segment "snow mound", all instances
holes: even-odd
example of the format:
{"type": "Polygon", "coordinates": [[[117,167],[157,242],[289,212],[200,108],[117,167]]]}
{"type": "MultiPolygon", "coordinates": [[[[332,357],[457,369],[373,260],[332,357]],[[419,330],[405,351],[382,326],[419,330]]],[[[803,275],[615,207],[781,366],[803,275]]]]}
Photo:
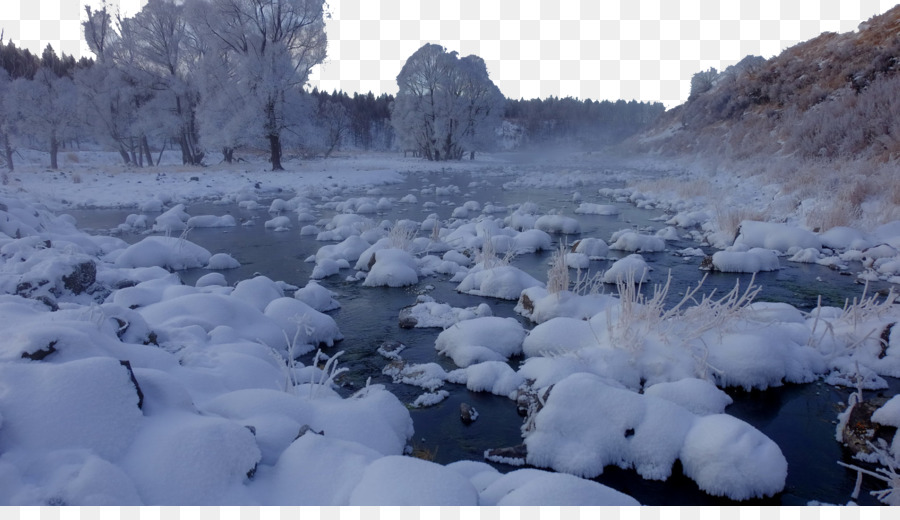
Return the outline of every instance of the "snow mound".
{"type": "Polygon", "coordinates": [[[623,282],[643,283],[649,280],[650,267],[640,254],[635,253],[615,261],[605,272],[601,278],[604,283],[609,283],[613,284],[623,282]]]}
{"type": "Polygon", "coordinates": [[[529,468],[525,468],[499,475],[481,492],[481,506],[636,506],[640,504],[630,496],[596,482],[563,473],[556,473],[529,468]]]}
{"type": "Polygon", "coordinates": [[[556,384],[543,407],[534,417],[534,430],[525,433],[528,463],[590,478],[602,474],[604,467],[610,465],[633,469],[645,478],[663,480],[669,477],[675,460],[681,460],[685,475],[695,480],[700,488],[709,493],[739,500],[776,494],[784,488],[787,470],[787,462],[777,445],[749,424],[724,414],[714,414],[700,417],[669,401],[609,386],[595,375],[581,373],[570,376],[556,384]]]}
{"type": "Polygon", "coordinates": [[[590,203],[582,203],[573,211],[577,214],[600,215],[610,216],[619,214],[619,211],[617,207],[613,205],[605,205],[590,203]]]}
{"type": "Polygon", "coordinates": [[[480,296],[492,297],[509,300],[517,300],[523,290],[532,287],[543,286],[544,284],[518,268],[510,265],[503,265],[487,268],[482,264],[476,264],[457,286],[456,290],[460,292],[480,296]]]}
{"type": "Polygon", "coordinates": [[[340,303],[335,298],[337,294],[325,288],[313,280],[310,280],[305,287],[297,290],[294,295],[295,298],[305,303],[317,311],[324,312],[335,310],[341,307],[340,303]]]}
{"type": "Polygon", "coordinates": [[[548,233],[565,234],[576,234],[581,232],[581,226],[577,219],[560,215],[543,215],[534,222],[534,228],[548,233]]]}
{"type": "Polygon", "coordinates": [[[792,225],[778,223],[751,221],[742,221],[735,244],[742,244],[750,248],[759,248],[775,250],[784,253],[793,248],[807,249],[808,248],[821,249],[822,241],[815,233],[792,225]]]}
{"type": "Polygon", "coordinates": [[[753,248],[747,251],[718,251],[712,255],[712,265],[714,269],[722,272],[737,273],[753,273],[779,270],[780,266],[777,254],[771,249],[757,248],[753,248]]]}
{"type": "Polygon", "coordinates": [[[644,235],[628,230],[629,231],[615,233],[612,238],[612,242],[608,248],[612,250],[619,250],[633,252],[659,252],[665,250],[665,240],[659,236],[644,235]]]}
{"type": "Polygon", "coordinates": [[[363,283],[364,286],[371,287],[385,286],[390,287],[403,287],[418,284],[418,273],[416,259],[409,252],[399,249],[382,249],[375,252],[375,262],[370,269],[363,283]]]}
{"type": "Polygon", "coordinates": [[[349,506],[478,506],[479,495],[477,490],[467,478],[453,470],[435,463],[411,457],[399,456],[382,457],[368,465],[362,473],[359,482],[350,495],[349,506]]]}
{"type": "Polygon", "coordinates": [[[456,308],[447,304],[435,302],[433,298],[424,295],[418,297],[415,305],[401,310],[400,315],[401,326],[405,327],[426,328],[447,328],[458,322],[481,317],[493,316],[489,305],[482,303],[476,307],[466,308],[456,308]]]}
{"type": "Polygon", "coordinates": [[[521,354],[525,331],[519,322],[513,318],[483,317],[460,322],[440,333],[435,342],[435,348],[438,352],[451,358],[457,366],[464,367],[484,361],[505,361],[510,357],[521,354]]]}
{"type": "Polygon", "coordinates": [[[129,246],[116,257],[115,266],[130,268],[157,266],[173,270],[207,267],[212,255],[208,250],[188,240],[170,237],[156,236],[151,236],[129,246]]]}
{"type": "Polygon", "coordinates": [[[220,270],[235,269],[241,267],[240,263],[230,255],[226,253],[218,253],[211,256],[205,269],[214,270],[220,270]]]}

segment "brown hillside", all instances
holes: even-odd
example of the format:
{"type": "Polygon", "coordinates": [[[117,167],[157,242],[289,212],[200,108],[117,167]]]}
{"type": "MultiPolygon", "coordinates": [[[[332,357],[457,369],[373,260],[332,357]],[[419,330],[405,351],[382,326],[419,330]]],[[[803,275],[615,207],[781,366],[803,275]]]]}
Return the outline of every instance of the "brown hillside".
{"type": "Polygon", "coordinates": [[[840,34],[826,33],[790,48],[768,60],[749,57],[720,73],[710,70],[695,76],[689,101],[663,115],[656,126],[637,140],[641,147],[663,152],[682,152],[709,153],[740,159],[762,154],[796,155],[801,157],[891,159],[900,155],[900,5],[859,25],[858,31],[840,34]]]}

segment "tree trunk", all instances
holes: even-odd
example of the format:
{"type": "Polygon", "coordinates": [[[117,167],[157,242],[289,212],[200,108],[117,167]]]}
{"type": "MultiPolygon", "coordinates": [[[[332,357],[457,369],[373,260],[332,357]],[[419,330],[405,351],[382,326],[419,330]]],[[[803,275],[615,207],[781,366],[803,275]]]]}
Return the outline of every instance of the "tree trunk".
{"type": "Polygon", "coordinates": [[[281,149],[280,136],[276,134],[269,136],[270,148],[270,158],[272,166],[272,171],[280,171],[284,169],[281,163],[281,149]]]}
{"type": "Polygon", "coordinates": [[[119,144],[119,151],[121,158],[122,156],[125,165],[130,164],[131,161],[127,150],[121,142],[119,144]]]}
{"type": "Polygon", "coordinates": [[[225,162],[231,164],[233,161],[233,157],[234,149],[229,147],[223,147],[223,151],[222,151],[224,158],[225,162]]]}
{"type": "Polygon", "coordinates": [[[5,132],[3,135],[3,143],[4,153],[8,169],[11,171],[14,169],[13,156],[13,149],[10,144],[9,137],[5,132]]]}
{"type": "Polygon", "coordinates": [[[52,130],[50,140],[50,168],[54,170],[58,169],[58,162],[57,160],[59,143],[58,142],[55,131],[52,130]]]}
{"type": "Polygon", "coordinates": [[[475,160],[475,151],[470,151],[470,160],[475,160]]]}
{"type": "Polygon", "coordinates": [[[146,136],[141,136],[141,147],[146,157],[148,166],[153,166],[154,164],[149,145],[148,141],[146,136]]]}
{"type": "Polygon", "coordinates": [[[180,145],[182,153],[182,157],[183,165],[193,164],[193,154],[191,150],[185,133],[182,133],[179,140],[180,145]]]}

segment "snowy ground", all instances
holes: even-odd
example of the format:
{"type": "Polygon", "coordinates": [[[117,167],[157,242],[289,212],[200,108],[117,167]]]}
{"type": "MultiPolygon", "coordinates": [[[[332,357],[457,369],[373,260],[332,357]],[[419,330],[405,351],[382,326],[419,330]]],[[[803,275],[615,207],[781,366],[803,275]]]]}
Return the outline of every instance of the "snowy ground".
{"type": "MultiPolygon", "coordinates": [[[[641,252],[666,248],[666,234],[683,233],[725,249],[710,259],[713,269],[752,273],[778,267],[780,261],[863,262],[863,276],[894,282],[900,269],[900,224],[816,233],[790,223],[791,208],[767,215],[769,222],[742,222],[738,235],[722,228],[708,199],[679,200],[673,192],[634,189],[633,185],[657,174],[611,167],[595,156],[580,154],[564,157],[483,156],[479,160],[437,165],[393,155],[349,155],[325,161],[286,162],[287,172],[267,172],[262,162],[192,168],[171,165],[131,171],[115,165],[115,154],[63,153],[59,173],[41,168],[42,156],[25,153],[0,190],[0,307],[2,311],[0,358],[0,504],[317,504],[604,505],[636,503],[629,497],[590,480],[610,465],[633,469],[646,479],[666,480],[675,462],[705,492],[738,500],[777,494],[790,470],[778,446],[750,425],[723,413],[730,400],[720,387],[763,388],[818,379],[870,388],[884,387],[883,376],[900,377],[900,333],[893,328],[900,314],[891,297],[867,297],[844,309],[824,307],[807,314],[785,304],[753,303],[753,286],[712,298],[688,294],[680,308],[663,308],[665,288],[644,298],[629,283],[647,274],[641,252]],[[338,353],[322,365],[301,366],[294,357],[341,341],[340,326],[327,314],[340,300],[312,281],[302,289],[260,275],[227,287],[220,272],[237,261],[176,237],[186,227],[239,225],[216,215],[188,215],[181,204],[197,200],[255,205],[265,195],[282,197],[266,229],[295,229],[322,242],[312,279],[338,275],[368,286],[408,287],[431,275],[449,277],[466,294],[520,301],[518,311],[536,325],[527,331],[518,320],[492,316],[489,308],[453,309],[423,298],[410,312],[419,327],[443,327],[433,347],[460,368],[447,372],[437,365],[403,365],[400,351],[392,376],[427,390],[418,406],[439,401],[444,382],[522,400],[530,415],[522,428],[530,466],[504,475],[483,462],[463,461],[445,466],[405,456],[413,430],[408,409],[381,385],[370,385],[343,399],[331,386],[340,373],[338,353]],[[386,227],[372,218],[380,205],[419,203],[414,198],[349,197],[363,188],[401,181],[403,173],[437,171],[446,168],[519,173],[506,187],[569,187],[584,213],[605,214],[609,199],[670,210],[670,228],[653,237],[628,230],[583,245],[558,259],[545,279],[538,280],[504,262],[503,254],[528,254],[551,246],[550,236],[576,233],[578,222],[544,207],[486,208],[473,201],[455,209],[453,222],[407,221],[386,227]],[[135,208],[126,226],[156,230],[137,244],[79,232],[63,211],[75,207],[135,208]],[[619,283],[619,298],[569,290],[568,269],[606,255],[608,247],[633,253],[612,265],[600,283],[619,283]],[[600,174],[615,176],[628,187],[596,193],[577,192],[600,174]],[[193,287],[182,285],[176,270],[193,267],[211,270],[193,287]],[[316,213],[325,206],[339,214],[317,222],[316,213]],[[516,370],[504,361],[525,357],[516,370]]],[[[900,423],[896,398],[877,414],[881,424],[900,423]]],[[[900,441],[885,447],[884,465],[900,454],[900,441]]]]}

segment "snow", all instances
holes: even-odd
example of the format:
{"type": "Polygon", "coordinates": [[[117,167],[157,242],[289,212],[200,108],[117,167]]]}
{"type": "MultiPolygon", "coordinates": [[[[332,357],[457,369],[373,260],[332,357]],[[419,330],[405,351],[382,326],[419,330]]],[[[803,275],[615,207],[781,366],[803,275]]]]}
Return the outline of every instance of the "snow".
{"type": "Polygon", "coordinates": [[[368,465],[362,473],[359,482],[352,492],[348,500],[350,506],[478,506],[479,493],[468,479],[453,470],[435,463],[410,457],[390,456],[381,458],[368,465]]]}
{"type": "Polygon", "coordinates": [[[591,203],[582,203],[573,211],[577,214],[602,215],[609,216],[618,215],[619,211],[617,207],[612,205],[606,205],[591,203]]]}
{"type": "Polygon", "coordinates": [[[657,252],[665,250],[665,240],[657,236],[643,235],[626,229],[624,232],[615,233],[612,237],[609,249],[633,252],[647,252],[645,253],[657,252]]]}
{"type": "MultiPolygon", "coordinates": [[[[267,193],[254,188],[254,172],[220,165],[202,172],[217,182],[189,182],[195,170],[176,168],[159,177],[112,167],[81,169],[82,182],[61,184],[41,171],[13,175],[0,196],[0,332],[9,340],[0,347],[0,503],[17,505],[240,504],[327,505],[366,504],[573,505],[634,503],[628,497],[575,475],[597,475],[610,465],[631,468],[646,479],[666,479],[676,459],[702,490],[738,500],[775,494],[783,490],[787,466],[777,445],[745,423],[723,414],[731,400],[720,388],[762,389],[817,380],[852,386],[858,374],[865,388],[881,388],[900,374],[899,327],[881,344],[886,326],[897,321],[896,305],[871,303],[858,308],[822,308],[807,314],[787,304],[756,303],[738,308],[693,305],[669,316],[648,302],[566,291],[548,295],[541,278],[495,258],[473,260],[489,238],[497,251],[521,255],[554,248],[554,235],[579,231],[557,208],[541,216],[536,204],[468,202],[461,206],[474,220],[395,223],[404,229],[436,231],[437,242],[421,236],[398,247],[387,235],[393,224],[372,220],[374,210],[438,211],[446,218],[454,205],[432,203],[427,191],[401,198],[386,196],[376,186],[401,180],[403,170],[470,169],[470,164],[433,165],[396,159],[343,157],[330,161],[305,161],[290,172],[266,172],[267,193]],[[516,311],[536,325],[505,317],[513,306],[503,302],[456,308],[458,295],[419,296],[411,310],[420,326],[439,327],[432,352],[448,357],[431,364],[418,347],[404,351],[415,363],[402,360],[398,349],[384,373],[396,381],[426,389],[407,405],[379,384],[339,393],[321,369],[286,359],[342,339],[338,324],[341,295],[314,281],[278,281],[262,276],[234,280],[238,273],[203,272],[195,285],[182,285],[180,269],[240,269],[234,257],[200,248],[185,229],[237,224],[232,215],[191,215],[187,204],[200,199],[240,204],[249,212],[278,189],[307,195],[272,203],[271,225],[251,227],[261,234],[301,222],[316,223],[281,235],[288,241],[321,239],[314,275],[356,266],[358,272],[327,286],[374,292],[369,286],[414,285],[426,277],[457,282],[459,293],[517,301],[516,311]],[[485,464],[468,461],[443,466],[402,456],[414,432],[409,406],[433,406],[452,393],[451,384],[512,399],[524,386],[542,392],[555,385],[525,435],[531,464],[571,473],[553,473],[530,468],[502,474],[485,464]],[[76,230],[72,217],[52,215],[35,199],[51,207],[111,207],[135,211],[116,232],[140,233],[132,246],[114,237],[90,237],[76,230]],[[96,267],[96,281],[79,294],[64,289],[61,279],[86,262],[96,267]],[[18,285],[50,280],[26,299],[18,285]],[[128,370],[118,360],[128,360],[143,395],[143,409],[128,370]],[[21,358],[49,350],[42,361],[21,358]],[[364,184],[367,197],[349,196],[364,184]]],[[[714,255],[714,265],[747,272],[779,268],[778,257],[865,269],[863,276],[885,280],[900,274],[900,226],[895,222],[871,230],[837,227],[817,235],[776,210],[768,223],[744,221],[736,246],[714,255]]],[[[636,226],[605,240],[584,236],[567,256],[571,266],[607,264],[603,281],[647,280],[650,264],[638,254],[614,260],[608,250],[657,251],[677,232],[665,227],[660,237],[636,226]]],[[[691,238],[722,247],[714,211],[683,201],[668,206],[658,192],[608,191],[621,201],[665,207],[667,224],[689,229],[691,238]]],[[[896,397],[873,417],[884,424],[900,424],[896,397]]],[[[515,182],[552,186],[585,181],[528,175],[515,182]]],[[[582,202],[576,214],[601,215],[602,205],[582,202]]],[[[462,191],[454,185],[430,190],[443,198],[462,191]]],[[[409,293],[435,289],[423,283],[409,293]]]]}
{"type": "Polygon", "coordinates": [[[511,357],[522,353],[522,344],[526,334],[520,323],[512,318],[488,317],[481,317],[459,322],[441,332],[435,341],[435,348],[438,352],[451,358],[457,366],[464,367],[484,361],[505,361],[511,357]]]}
{"type": "Polygon", "coordinates": [[[810,231],[794,226],[770,222],[743,221],[740,226],[740,231],[734,244],[742,244],[752,248],[760,248],[776,250],[785,253],[792,248],[796,247],[802,249],[812,248],[820,249],[822,245],[821,239],[815,234],[810,231]]]}
{"type": "Polygon", "coordinates": [[[780,268],[778,257],[775,251],[771,249],[760,248],[756,247],[745,251],[718,251],[712,255],[712,265],[718,270],[722,272],[737,273],[755,273],[763,271],[774,271],[780,268]]]}
{"type": "Polygon", "coordinates": [[[174,270],[179,270],[198,267],[206,267],[212,256],[210,252],[204,248],[185,239],[160,236],[150,236],[133,245],[129,246],[116,257],[115,262],[116,266],[133,268],[158,266],[174,270]]]}
{"type": "Polygon", "coordinates": [[[533,287],[543,286],[544,284],[515,266],[507,265],[502,265],[491,267],[485,267],[483,262],[475,265],[461,281],[457,287],[457,291],[470,294],[509,300],[517,300],[523,290],[533,287]]]}
{"type": "Polygon", "coordinates": [[[635,253],[615,261],[607,270],[602,277],[602,282],[613,284],[623,282],[643,283],[649,280],[650,267],[640,254],[635,253]]]}
{"type": "Polygon", "coordinates": [[[700,417],[669,401],[609,386],[596,376],[588,374],[575,374],[555,384],[545,405],[534,417],[534,429],[526,434],[525,443],[528,449],[528,462],[539,467],[547,467],[578,476],[593,477],[602,474],[605,466],[612,465],[634,469],[645,478],[663,480],[669,477],[675,460],[681,460],[686,476],[695,480],[700,488],[712,494],[723,495],[736,500],[773,495],[783,489],[787,473],[787,462],[776,444],[747,423],[723,414],[713,414],[700,417]]]}

